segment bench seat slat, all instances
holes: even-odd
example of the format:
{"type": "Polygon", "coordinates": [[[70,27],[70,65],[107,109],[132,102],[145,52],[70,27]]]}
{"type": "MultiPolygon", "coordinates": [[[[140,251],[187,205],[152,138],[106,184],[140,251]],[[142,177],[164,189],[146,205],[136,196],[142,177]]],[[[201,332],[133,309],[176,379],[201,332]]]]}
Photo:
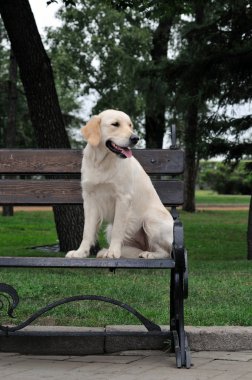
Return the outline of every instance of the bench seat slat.
{"type": "Polygon", "coordinates": [[[150,260],[142,259],[95,259],[90,258],[80,259],[72,259],[52,257],[0,257],[0,267],[34,267],[38,268],[42,267],[47,268],[49,267],[58,268],[66,267],[71,268],[121,268],[150,269],[170,269],[175,267],[175,263],[173,259],[148,259],[150,260]]]}
{"type": "MultiPolygon", "coordinates": [[[[80,173],[82,156],[82,150],[58,149],[24,149],[14,149],[10,150],[6,149],[0,149],[0,174],[65,174],[80,173]]],[[[184,152],[180,150],[172,150],[168,149],[160,150],[140,150],[134,149],[133,154],[139,161],[147,173],[152,174],[179,174],[183,173],[184,167],[184,152]]]]}
{"type": "MultiPolygon", "coordinates": [[[[27,205],[42,205],[65,204],[82,204],[81,187],[80,180],[51,180],[9,180],[0,180],[0,204],[27,205]]],[[[183,204],[183,182],[174,180],[167,181],[155,180],[153,183],[162,201],[166,205],[179,205],[183,204]]]]}

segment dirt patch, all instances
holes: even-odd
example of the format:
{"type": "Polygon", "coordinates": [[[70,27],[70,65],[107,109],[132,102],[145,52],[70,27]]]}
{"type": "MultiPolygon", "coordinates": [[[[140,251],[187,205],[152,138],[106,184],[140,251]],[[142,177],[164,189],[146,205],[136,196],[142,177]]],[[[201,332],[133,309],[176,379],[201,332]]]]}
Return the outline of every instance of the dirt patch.
{"type": "MultiPolygon", "coordinates": [[[[221,210],[226,211],[248,211],[250,206],[246,205],[199,205],[195,208],[200,211],[204,210],[208,210],[219,211],[221,210]]],[[[50,206],[16,206],[15,208],[14,206],[14,211],[52,211],[52,207],[50,206]]]]}
{"type": "Polygon", "coordinates": [[[202,210],[206,210],[221,211],[221,210],[226,211],[247,211],[249,210],[249,206],[243,205],[232,206],[228,205],[200,205],[196,207],[196,209],[202,211],[202,210]]]}
{"type": "Polygon", "coordinates": [[[34,211],[52,211],[52,207],[50,206],[15,206],[14,209],[14,211],[31,211],[29,212],[34,211]]]}

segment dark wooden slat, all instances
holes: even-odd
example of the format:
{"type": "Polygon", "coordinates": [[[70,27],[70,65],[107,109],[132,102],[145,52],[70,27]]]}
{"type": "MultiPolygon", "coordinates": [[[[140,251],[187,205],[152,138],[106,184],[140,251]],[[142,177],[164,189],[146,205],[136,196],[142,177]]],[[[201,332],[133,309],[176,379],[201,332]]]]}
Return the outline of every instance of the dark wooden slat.
{"type": "MultiPolygon", "coordinates": [[[[30,149],[24,150],[14,150],[2,149],[0,152],[0,173],[5,174],[63,174],[80,173],[82,156],[82,150],[67,150],[63,149],[55,150],[43,150],[39,149],[35,150],[30,149]]],[[[152,174],[179,174],[183,172],[184,168],[184,153],[180,150],[171,150],[167,149],[163,150],[136,150],[132,153],[139,161],[147,173],[152,174]]]]}
{"type": "Polygon", "coordinates": [[[76,267],[97,268],[132,268],[147,269],[145,268],[154,269],[159,269],[174,268],[175,264],[174,259],[153,259],[149,260],[141,259],[92,259],[88,258],[84,259],[69,259],[65,258],[45,257],[38,257],[34,258],[30,257],[0,257],[0,267],[45,267],[52,267],[56,268],[65,267],[78,268],[76,267]]]}
{"type": "Polygon", "coordinates": [[[172,205],[178,206],[183,204],[184,202],[184,182],[182,181],[177,180],[163,181],[155,180],[154,179],[153,184],[163,204],[165,205],[174,206],[172,205]]]}
{"type": "Polygon", "coordinates": [[[182,174],[184,171],[184,152],[181,150],[172,150],[168,149],[158,150],[137,150],[137,149],[133,151],[133,154],[137,160],[141,163],[147,173],[152,174],[182,174]]]}
{"type": "MultiPolygon", "coordinates": [[[[65,204],[78,204],[82,203],[81,188],[80,180],[16,180],[0,180],[0,204],[27,205],[42,205],[65,204]]],[[[174,180],[166,181],[155,180],[153,184],[163,203],[167,205],[179,205],[183,204],[183,182],[174,180]]]]}
{"type": "Polygon", "coordinates": [[[81,166],[82,152],[81,150],[77,150],[57,149],[53,150],[41,149],[10,149],[12,150],[4,149],[0,151],[0,173],[17,174],[45,174],[49,173],[55,174],[60,173],[64,174],[71,173],[80,173],[81,166]]]}
{"type": "Polygon", "coordinates": [[[81,185],[79,180],[0,180],[0,203],[4,204],[23,205],[41,205],[64,204],[78,204],[82,203],[81,192],[81,185]]]}

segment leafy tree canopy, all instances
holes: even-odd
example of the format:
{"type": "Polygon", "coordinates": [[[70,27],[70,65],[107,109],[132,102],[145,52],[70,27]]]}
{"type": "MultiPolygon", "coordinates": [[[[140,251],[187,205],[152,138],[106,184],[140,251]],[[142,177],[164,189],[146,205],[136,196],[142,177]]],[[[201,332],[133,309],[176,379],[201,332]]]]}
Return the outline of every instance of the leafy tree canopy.
{"type": "Polygon", "coordinates": [[[150,62],[151,30],[143,21],[137,13],[126,15],[100,1],[78,1],[78,6],[67,9],[61,8],[58,15],[64,23],[58,30],[48,29],[48,40],[54,69],[59,86],[66,95],[69,88],[70,94],[84,95],[94,91],[98,96],[98,100],[93,112],[98,112],[106,108],[120,108],[132,115],[133,119],[141,118],[144,105],[140,90],[143,80],[138,69],[150,62]]]}

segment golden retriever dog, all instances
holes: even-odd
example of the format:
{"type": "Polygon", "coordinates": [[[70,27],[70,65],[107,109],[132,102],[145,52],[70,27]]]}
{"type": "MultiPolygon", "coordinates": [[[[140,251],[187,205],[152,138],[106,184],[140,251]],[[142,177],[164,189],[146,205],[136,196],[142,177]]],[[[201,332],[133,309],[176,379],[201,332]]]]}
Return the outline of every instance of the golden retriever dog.
{"type": "Polygon", "coordinates": [[[82,242],[77,250],[68,252],[66,258],[84,258],[89,256],[91,246],[95,244],[99,228],[104,220],[108,223],[107,236],[109,247],[98,252],[97,257],[102,258],[134,258],[157,259],[170,257],[173,239],[173,219],[171,215],[161,202],[148,176],[138,161],[133,157],[131,149],[139,140],[138,136],[134,133],[132,123],[128,115],[123,112],[115,110],[107,110],[95,116],[82,128],[82,133],[87,142],[84,150],[81,173],[82,194],[84,202],[85,224],[82,242]]]}

